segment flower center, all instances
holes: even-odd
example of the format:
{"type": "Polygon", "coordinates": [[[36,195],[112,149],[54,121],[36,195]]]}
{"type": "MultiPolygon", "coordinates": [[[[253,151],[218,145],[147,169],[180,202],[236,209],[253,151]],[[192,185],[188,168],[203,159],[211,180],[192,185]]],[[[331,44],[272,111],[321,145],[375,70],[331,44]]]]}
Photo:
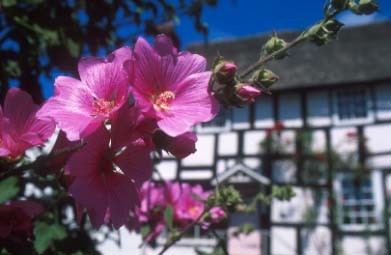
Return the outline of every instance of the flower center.
{"type": "Polygon", "coordinates": [[[93,103],[93,108],[92,115],[94,116],[103,114],[104,115],[110,113],[112,109],[114,106],[114,101],[107,101],[103,99],[95,99],[93,103]]]}
{"type": "Polygon", "coordinates": [[[165,91],[159,94],[160,95],[154,96],[152,98],[152,102],[156,110],[167,110],[170,108],[169,105],[175,98],[175,94],[171,91],[165,91]]]}
{"type": "Polygon", "coordinates": [[[193,218],[197,218],[199,216],[200,212],[200,208],[197,206],[193,206],[188,209],[188,214],[193,218]]]}

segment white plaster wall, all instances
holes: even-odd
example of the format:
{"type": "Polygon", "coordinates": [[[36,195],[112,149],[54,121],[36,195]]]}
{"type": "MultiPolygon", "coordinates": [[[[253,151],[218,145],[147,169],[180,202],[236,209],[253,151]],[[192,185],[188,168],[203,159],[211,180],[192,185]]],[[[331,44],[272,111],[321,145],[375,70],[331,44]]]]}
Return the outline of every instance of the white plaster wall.
{"type": "MultiPolygon", "coordinates": [[[[157,170],[164,179],[168,179],[171,180],[175,178],[176,177],[177,169],[177,162],[172,160],[171,162],[171,160],[169,161],[160,162],[159,164],[155,164],[155,166],[157,170]]],[[[159,180],[160,178],[160,176],[155,173],[154,174],[154,179],[159,180]]]]}
{"type": "Polygon", "coordinates": [[[291,130],[287,130],[285,131],[281,131],[280,140],[283,150],[282,152],[285,153],[294,153],[295,151],[295,139],[296,135],[295,131],[291,130]]]}
{"type": "Polygon", "coordinates": [[[389,124],[380,124],[382,125],[377,125],[369,126],[365,127],[364,132],[366,140],[366,144],[369,151],[373,153],[391,151],[391,125],[389,124]]]}
{"type": "Polygon", "coordinates": [[[312,132],[312,143],[311,148],[313,152],[318,152],[318,153],[327,151],[326,150],[327,143],[326,139],[326,135],[324,131],[320,130],[315,130],[317,131],[312,132]]]}
{"type": "Polygon", "coordinates": [[[238,134],[234,132],[230,132],[228,133],[223,133],[219,135],[218,146],[218,151],[219,155],[233,155],[237,154],[238,150],[238,134]]]}
{"type": "Polygon", "coordinates": [[[186,171],[182,170],[180,174],[180,178],[184,180],[207,180],[212,178],[213,174],[211,170],[190,170],[186,171]]]}
{"type": "Polygon", "coordinates": [[[343,254],[351,255],[365,255],[369,254],[376,255],[387,255],[386,248],[386,244],[384,239],[380,237],[361,238],[361,237],[360,237],[347,236],[343,238],[342,243],[343,254]],[[368,249],[370,249],[371,253],[370,254],[368,249]]]}
{"type": "Polygon", "coordinates": [[[351,138],[347,135],[350,133],[357,133],[356,128],[352,127],[346,127],[342,128],[332,128],[331,131],[331,143],[333,150],[334,150],[341,154],[348,153],[357,152],[358,148],[358,143],[356,138],[351,138]]]}
{"type": "Polygon", "coordinates": [[[224,160],[222,159],[217,161],[216,170],[217,170],[217,174],[220,174],[227,170],[229,168],[235,165],[235,160],[233,159],[224,160]]]}
{"type": "Polygon", "coordinates": [[[249,116],[249,107],[248,105],[242,108],[234,108],[232,111],[232,125],[233,129],[247,129],[250,127],[249,116]]]}
{"type": "Polygon", "coordinates": [[[197,149],[196,153],[190,155],[181,161],[184,166],[195,166],[193,165],[207,166],[212,165],[214,160],[214,148],[215,140],[213,135],[204,135],[198,134],[198,140],[196,144],[196,149],[197,149]]]}
{"type": "Polygon", "coordinates": [[[331,110],[329,106],[329,102],[328,92],[326,91],[321,91],[317,92],[307,93],[307,104],[308,124],[312,126],[324,126],[331,125],[332,121],[330,117],[330,112],[331,110]]]}
{"type": "Polygon", "coordinates": [[[244,158],[243,161],[244,164],[253,169],[258,170],[260,168],[261,164],[261,160],[258,158],[244,158]]]}
{"type": "Polygon", "coordinates": [[[265,131],[248,131],[244,133],[244,153],[247,154],[253,154],[262,153],[261,146],[261,142],[265,139],[266,133],[265,131]]]}
{"type": "Polygon", "coordinates": [[[366,163],[369,168],[374,169],[381,169],[390,168],[391,166],[391,155],[381,155],[377,156],[373,156],[368,158],[366,163]]]}
{"type": "Polygon", "coordinates": [[[271,230],[271,254],[297,255],[297,237],[296,230],[293,228],[281,227],[272,227],[271,230]]]}
{"type": "Polygon", "coordinates": [[[376,108],[378,109],[376,114],[378,118],[383,120],[390,119],[391,119],[391,86],[389,85],[383,85],[381,86],[377,86],[375,89],[376,105],[377,103],[376,108]]]}
{"type": "Polygon", "coordinates": [[[265,96],[262,96],[256,101],[255,106],[255,127],[258,128],[268,128],[273,126],[274,125],[273,116],[273,106],[272,97],[267,95],[263,95],[265,96]]]}
{"type": "Polygon", "coordinates": [[[304,229],[301,233],[303,253],[305,255],[327,255],[331,254],[331,232],[329,228],[322,226],[320,226],[313,229],[304,229]]]}
{"type": "Polygon", "coordinates": [[[284,94],[286,95],[281,95],[279,98],[279,120],[283,122],[285,127],[301,127],[303,124],[301,113],[300,101],[300,97],[299,94],[284,94]]]}
{"type": "MultiPolygon", "coordinates": [[[[318,191],[313,191],[307,188],[302,188],[294,187],[293,189],[296,195],[289,201],[280,201],[276,199],[273,199],[272,206],[272,221],[276,222],[299,223],[304,223],[309,209],[313,208],[315,204],[314,197],[314,192],[320,192],[318,191]]],[[[317,219],[315,221],[318,223],[327,223],[328,221],[327,195],[326,191],[321,193],[322,196],[317,215],[317,219]]]]}
{"type": "MultiPolygon", "coordinates": [[[[128,254],[137,255],[143,255],[143,249],[138,247],[142,242],[141,235],[134,232],[129,232],[125,227],[121,227],[118,232],[120,236],[122,242],[120,247],[115,243],[111,240],[107,240],[104,242],[98,245],[97,249],[104,255],[110,255],[114,254],[119,255],[130,255],[128,254]]],[[[96,233],[95,236],[98,235],[99,237],[99,233],[96,233]]]]}

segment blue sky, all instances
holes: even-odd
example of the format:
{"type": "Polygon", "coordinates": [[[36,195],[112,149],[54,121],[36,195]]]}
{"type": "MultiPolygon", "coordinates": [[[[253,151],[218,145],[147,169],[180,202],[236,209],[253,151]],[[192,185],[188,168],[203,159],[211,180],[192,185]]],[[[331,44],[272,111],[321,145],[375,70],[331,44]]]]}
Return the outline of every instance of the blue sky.
{"type": "MultiPolygon", "coordinates": [[[[219,0],[217,8],[205,8],[203,16],[203,20],[209,25],[209,41],[248,36],[276,31],[289,30],[301,30],[313,24],[322,18],[324,0],[219,0]]],[[[358,16],[349,12],[344,12],[338,19],[347,25],[359,25],[389,19],[391,19],[391,0],[377,0],[381,8],[379,13],[367,16],[358,16]]],[[[181,38],[182,48],[192,43],[203,41],[203,36],[195,32],[193,22],[189,17],[181,17],[180,21],[177,25],[176,30],[181,38]]],[[[47,98],[53,94],[53,82],[55,77],[62,74],[59,72],[54,72],[51,78],[41,77],[44,97],[47,98]]]]}
{"type": "MultiPolygon", "coordinates": [[[[203,20],[209,25],[209,39],[213,40],[242,37],[257,34],[270,32],[274,30],[278,31],[285,30],[299,30],[304,29],[322,18],[324,0],[260,0],[219,0],[218,8],[208,8],[204,10],[203,20]]],[[[381,8],[379,13],[367,16],[357,16],[347,11],[338,18],[347,25],[356,25],[388,19],[391,19],[391,0],[377,0],[381,8]]],[[[194,33],[192,22],[189,18],[182,18],[178,25],[177,30],[185,47],[190,43],[204,40],[202,35],[194,33]]]]}

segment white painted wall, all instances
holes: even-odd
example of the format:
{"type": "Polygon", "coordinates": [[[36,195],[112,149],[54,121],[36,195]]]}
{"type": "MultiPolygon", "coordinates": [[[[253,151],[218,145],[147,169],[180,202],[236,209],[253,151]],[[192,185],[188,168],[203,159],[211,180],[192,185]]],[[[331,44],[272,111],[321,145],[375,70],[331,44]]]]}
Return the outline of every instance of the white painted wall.
{"type": "Polygon", "coordinates": [[[195,165],[206,166],[212,165],[214,161],[214,149],[215,139],[213,135],[204,135],[198,134],[198,140],[196,146],[197,151],[193,154],[190,155],[186,158],[182,160],[182,164],[185,166],[191,166],[195,165]]]}
{"type": "Polygon", "coordinates": [[[247,154],[258,154],[263,152],[261,146],[261,142],[265,139],[266,135],[266,132],[264,131],[248,131],[244,133],[244,153],[247,154]]]}
{"type": "Polygon", "coordinates": [[[365,127],[364,132],[364,136],[365,134],[367,148],[371,153],[382,152],[387,152],[387,151],[391,152],[391,125],[389,124],[382,124],[378,125],[374,125],[365,127]]]}
{"type": "Polygon", "coordinates": [[[329,228],[322,226],[320,226],[313,229],[303,229],[301,233],[303,253],[305,255],[326,255],[331,254],[332,250],[331,249],[331,232],[329,228]]]}
{"type": "Polygon", "coordinates": [[[271,254],[297,255],[297,236],[296,231],[294,228],[282,227],[272,227],[271,230],[271,254]]]}
{"type": "Polygon", "coordinates": [[[219,135],[218,144],[218,151],[219,155],[236,155],[238,151],[238,134],[235,132],[230,132],[226,133],[222,133],[219,135]]]}
{"type": "Polygon", "coordinates": [[[355,255],[365,255],[369,254],[380,255],[387,255],[386,250],[386,244],[384,239],[380,237],[374,237],[366,238],[350,236],[349,236],[342,238],[342,246],[343,254],[350,255],[350,254],[355,255]],[[370,254],[368,249],[370,249],[371,253],[370,254]]]}
{"type": "MultiPolygon", "coordinates": [[[[303,223],[306,221],[306,217],[308,210],[314,208],[315,203],[314,196],[315,192],[320,192],[318,191],[314,191],[308,188],[304,188],[294,187],[293,189],[296,195],[289,201],[280,201],[274,198],[272,202],[272,207],[271,211],[272,221],[276,222],[295,223],[303,223]]],[[[321,192],[321,201],[319,205],[319,210],[316,221],[318,223],[327,223],[328,221],[327,192],[321,192]]]]}

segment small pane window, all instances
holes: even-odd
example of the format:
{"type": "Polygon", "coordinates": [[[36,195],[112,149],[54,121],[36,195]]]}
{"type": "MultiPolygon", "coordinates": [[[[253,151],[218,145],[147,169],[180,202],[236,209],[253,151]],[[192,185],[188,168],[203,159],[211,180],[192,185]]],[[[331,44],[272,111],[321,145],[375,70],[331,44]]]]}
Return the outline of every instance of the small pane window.
{"type": "Polygon", "coordinates": [[[219,113],[215,118],[208,122],[202,123],[198,127],[197,131],[201,132],[206,131],[214,131],[219,132],[223,130],[227,130],[230,126],[231,120],[231,112],[228,110],[221,109],[219,113]]]}
{"type": "Polygon", "coordinates": [[[368,102],[366,90],[364,89],[355,89],[353,90],[345,90],[337,92],[337,102],[338,118],[341,120],[357,119],[358,118],[362,119],[368,117],[368,107],[367,102],[368,102]]]}
{"type": "Polygon", "coordinates": [[[372,184],[371,180],[369,176],[356,179],[351,175],[344,175],[341,181],[342,187],[343,199],[343,203],[341,213],[341,217],[343,225],[348,225],[353,224],[358,225],[362,224],[366,225],[376,223],[375,216],[375,204],[374,197],[372,191],[372,184]]]}

